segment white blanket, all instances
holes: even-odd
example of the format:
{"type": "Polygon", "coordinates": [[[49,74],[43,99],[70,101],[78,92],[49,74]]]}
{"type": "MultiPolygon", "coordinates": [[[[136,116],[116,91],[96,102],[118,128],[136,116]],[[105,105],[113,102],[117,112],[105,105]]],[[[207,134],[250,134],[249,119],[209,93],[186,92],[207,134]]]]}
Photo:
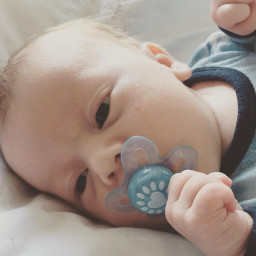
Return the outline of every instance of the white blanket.
{"type": "MultiPolygon", "coordinates": [[[[51,196],[36,192],[8,170],[0,158],[0,256],[59,256],[87,256],[98,255],[111,256],[115,255],[152,256],[202,255],[194,246],[179,236],[167,233],[137,228],[115,228],[94,222],[82,216],[74,209],[64,202],[51,196]]],[[[39,33],[46,28],[69,20],[83,17],[87,15],[94,15],[113,23],[120,24],[130,33],[142,40],[151,41],[161,44],[179,59],[186,60],[195,48],[214,28],[209,16],[209,0],[198,0],[194,1],[182,0],[66,0],[0,0],[0,61],[3,65],[10,54],[16,49],[23,44],[25,40],[34,34],[39,33]]]]}

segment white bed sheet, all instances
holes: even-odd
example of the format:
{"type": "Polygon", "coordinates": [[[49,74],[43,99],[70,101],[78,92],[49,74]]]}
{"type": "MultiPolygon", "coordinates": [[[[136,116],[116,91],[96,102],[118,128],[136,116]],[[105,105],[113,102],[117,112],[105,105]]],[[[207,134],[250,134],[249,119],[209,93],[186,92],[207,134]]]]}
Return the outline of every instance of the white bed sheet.
{"type": "MultiPolygon", "coordinates": [[[[126,255],[168,256],[175,255],[189,256],[202,255],[194,246],[179,236],[167,233],[143,229],[129,228],[115,228],[95,222],[82,216],[74,209],[64,202],[51,196],[36,192],[8,170],[1,158],[0,161],[0,256],[36,256],[75,255],[82,256],[103,255],[107,256],[126,255]]],[[[10,54],[21,45],[26,39],[48,27],[67,21],[89,15],[96,15],[105,20],[121,25],[131,34],[136,35],[140,40],[151,41],[161,44],[179,59],[185,61],[196,47],[215,27],[212,23],[209,16],[209,1],[203,0],[115,0],[0,0],[0,63],[4,64],[10,54]]]]}

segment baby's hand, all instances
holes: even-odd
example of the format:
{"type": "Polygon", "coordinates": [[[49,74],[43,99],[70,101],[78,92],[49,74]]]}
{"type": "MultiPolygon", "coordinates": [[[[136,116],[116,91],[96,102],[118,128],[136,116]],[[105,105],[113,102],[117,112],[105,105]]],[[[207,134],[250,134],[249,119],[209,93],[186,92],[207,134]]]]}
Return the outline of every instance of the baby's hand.
{"type": "Polygon", "coordinates": [[[256,30],[256,0],[235,0],[231,1],[227,0],[211,0],[211,15],[214,22],[220,27],[234,33],[241,35],[248,35],[256,30]]]}
{"type": "Polygon", "coordinates": [[[220,255],[222,256],[233,255],[231,256],[241,255],[245,252],[246,244],[252,229],[253,221],[249,214],[243,211],[240,205],[238,204],[230,187],[232,182],[227,176],[221,173],[212,173],[208,175],[198,172],[187,170],[172,176],[169,186],[168,199],[165,212],[166,218],[170,225],[178,231],[182,235],[193,243],[208,256],[212,255],[216,256],[220,255]]]}

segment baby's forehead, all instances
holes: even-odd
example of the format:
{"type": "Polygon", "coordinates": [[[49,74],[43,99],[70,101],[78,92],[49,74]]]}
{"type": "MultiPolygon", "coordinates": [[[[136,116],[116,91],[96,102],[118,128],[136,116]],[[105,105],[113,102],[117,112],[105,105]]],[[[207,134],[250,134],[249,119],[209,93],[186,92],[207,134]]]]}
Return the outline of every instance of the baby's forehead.
{"type": "Polygon", "coordinates": [[[91,21],[80,20],[71,22],[49,30],[40,36],[28,47],[28,55],[38,58],[50,60],[59,58],[60,61],[66,60],[69,57],[79,56],[84,58],[85,55],[87,57],[96,54],[96,50],[100,50],[106,46],[116,47],[117,46],[122,46],[126,48],[132,48],[138,50],[140,44],[138,41],[131,37],[106,25],[91,21]]]}
{"type": "Polygon", "coordinates": [[[82,74],[87,76],[91,73],[94,73],[100,69],[99,66],[109,65],[109,62],[113,63],[113,54],[119,51],[123,52],[123,50],[128,54],[127,50],[136,49],[136,55],[140,48],[136,46],[130,47],[130,42],[123,41],[119,42],[117,38],[107,36],[105,32],[102,33],[92,28],[90,29],[74,26],[70,26],[67,28],[55,29],[42,35],[37,38],[23,50],[23,56],[20,75],[17,80],[18,84],[20,82],[27,87],[31,85],[34,86],[39,82],[48,80],[52,77],[63,75],[63,79],[72,77],[72,79],[77,75],[76,79],[79,79],[79,75],[82,74]]]}
{"type": "Polygon", "coordinates": [[[72,31],[57,31],[40,38],[31,45],[26,51],[23,61],[19,78],[22,83],[27,83],[30,81],[33,85],[37,81],[42,79],[46,80],[53,76],[62,74],[63,78],[72,73],[77,74],[83,70],[88,70],[98,62],[100,62],[100,54],[97,46],[97,38],[91,38],[75,33],[72,31]]]}
{"type": "Polygon", "coordinates": [[[71,29],[67,30],[63,30],[55,31],[39,38],[29,47],[27,53],[29,57],[28,59],[38,64],[40,60],[41,61],[49,63],[51,61],[54,66],[59,62],[64,66],[66,61],[71,61],[74,57],[78,58],[89,54],[95,54],[94,47],[95,49],[95,44],[99,39],[96,37],[83,35],[83,34],[71,29]]]}

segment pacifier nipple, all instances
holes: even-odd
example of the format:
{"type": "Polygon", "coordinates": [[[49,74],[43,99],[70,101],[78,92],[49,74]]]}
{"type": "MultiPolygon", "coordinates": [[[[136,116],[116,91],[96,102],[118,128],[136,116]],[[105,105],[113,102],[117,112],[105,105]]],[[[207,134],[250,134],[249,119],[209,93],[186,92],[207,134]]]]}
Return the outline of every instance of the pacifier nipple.
{"type": "Polygon", "coordinates": [[[159,214],[164,212],[167,200],[167,191],[170,179],[174,173],[172,168],[178,161],[182,160],[183,164],[176,172],[180,172],[186,169],[195,169],[197,162],[197,154],[195,150],[188,146],[183,146],[175,148],[168,153],[165,158],[161,158],[155,145],[151,140],[141,136],[134,136],[127,140],[124,144],[121,151],[121,160],[124,167],[125,177],[123,184],[118,188],[109,194],[106,199],[106,206],[111,210],[123,213],[131,213],[138,210],[147,214],[159,214]],[[142,151],[146,158],[147,162],[145,165],[139,166],[136,154],[138,151],[142,151]]]}

